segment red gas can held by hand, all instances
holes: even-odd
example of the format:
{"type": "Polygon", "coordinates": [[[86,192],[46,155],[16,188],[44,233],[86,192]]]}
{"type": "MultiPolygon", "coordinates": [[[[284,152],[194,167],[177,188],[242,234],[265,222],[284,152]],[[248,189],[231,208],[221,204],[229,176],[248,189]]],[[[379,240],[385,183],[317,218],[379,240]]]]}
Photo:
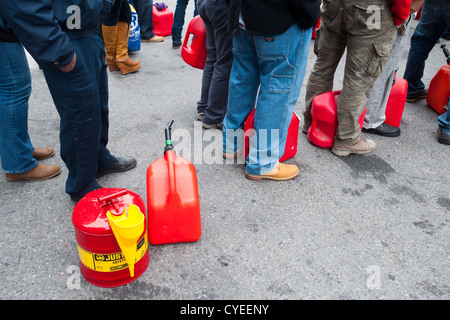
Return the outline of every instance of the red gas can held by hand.
{"type": "Polygon", "coordinates": [[[80,267],[83,277],[90,283],[97,286],[109,288],[121,286],[132,282],[144,273],[149,263],[148,242],[145,217],[145,204],[141,197],[127,189],[109,188],[103,188],[89,193],[77,203],[73,210],[72,219],[74,227],[80,261],[80,267]],[[111,217],[115,218],[115,222],[110,222],[111,217]]]}
{"type": "Polygon", "coordinates": [[[436,74],[431,81],[429,86],[426,100],[427,104],[439,114],[443,114],[447,111],[443,108],[448,105],[448,100],[450,97],[450,53],[446,47],[446,45],[441,45],[441,49],[442,48],[447,59],[447,64],[440,68],[440,69],[436,74]]]}
{"type": "Polygon", "coordinates": [[[152,8],[153,28],[153,33],[158,36],[166,36],[171,35],[174,16],[172,11],[168,9],[164,3],[155,3],[152,8]]]}
{"type": "Polygon", "coordinates": [[[181,55],[184,61],[188,64],[195,68],[202,69],[204,68],[205,63],[207,55],[206,46],[206,32],[205,28],[204,23],[199,14],[191,20],[187,29],[181,51],[181,55]]]}
{"type": "MultiPolygon", "coordinates": [[[[323,93],[314,97],[311,110],[312,118],[312,123],[308,130],[307,135],[310,142],[319,147],[324,148],[332,148],[334,141],[334,137],[338,126],[337,105],[337,100],[341,90],[323,93]]],[[[365,108],[359,119],[360,128],[362,129],[366,110],[365,108]]]]}
{"type": "Polygon", "coordinates": [[[394,81],[387,103],[385,113],[386,118],[385,121],[388,124],[395,127],[400,127],[400,125],[405,105],[406,101],[407,91],[408,87],[408,83],[405,79],[394,77],[394,81]]]}
{"type": "Polygon", "coordinates": [[[174,120],[171,120],[166,128],[166,144],[164,157],[158,159],[149,166],[147,170],[148,234],[150,243],[154,245],[185,242],[193,242],[198,240],[201,235],[201,226],[200,209],[197,178],[195,167],[190,161],[176,155],[173,150],[170,131],[174,120]]]}
{"type": "MultiPolygon", "coordinates": [[[[294,112],[292,116],[287,135],[284,152],[278,161],[282,162],[291,158],[295,156],[297,152],[298,135],[299,131],[299,125],[300,121],[298,115],[294,112]]],[[[249,152],[249,140],[251,136],[255,133],[248,130],[254,129],[255,108],[249,115],[246,120],[244,126],[245,139],[244,154],[244,161],[247,157],[249,152]]]]}

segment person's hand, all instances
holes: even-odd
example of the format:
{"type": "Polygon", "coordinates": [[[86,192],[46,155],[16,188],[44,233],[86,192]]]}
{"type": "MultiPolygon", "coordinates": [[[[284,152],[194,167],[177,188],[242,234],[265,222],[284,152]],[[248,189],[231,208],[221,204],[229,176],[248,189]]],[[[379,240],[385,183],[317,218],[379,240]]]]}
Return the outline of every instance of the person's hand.
{"type": "Polygon", "coordinates": [[[70,63],[62,67],[60,67],[60,70],[66,73],[70,72],[74,69],[76,62],[76,56],[75,51],[72,59],[70,63]]]}

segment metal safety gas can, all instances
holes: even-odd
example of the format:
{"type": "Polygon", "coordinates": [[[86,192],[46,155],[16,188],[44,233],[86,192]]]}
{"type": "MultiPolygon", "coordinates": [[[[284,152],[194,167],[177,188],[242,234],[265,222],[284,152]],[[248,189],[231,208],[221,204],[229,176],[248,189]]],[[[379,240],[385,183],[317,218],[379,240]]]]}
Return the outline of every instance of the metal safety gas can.
{"type": "Polygon", "coordinates": [[[148,243],[145,213],[145,204],[140,196],[126,189],[104,188],[89,193],[77,203],[73,211],[72,217],[80,262],[81,273],[88,282],[94,285],[107,288],[121,286],[132,282],[144,273],[149,263],[148,243]]]}

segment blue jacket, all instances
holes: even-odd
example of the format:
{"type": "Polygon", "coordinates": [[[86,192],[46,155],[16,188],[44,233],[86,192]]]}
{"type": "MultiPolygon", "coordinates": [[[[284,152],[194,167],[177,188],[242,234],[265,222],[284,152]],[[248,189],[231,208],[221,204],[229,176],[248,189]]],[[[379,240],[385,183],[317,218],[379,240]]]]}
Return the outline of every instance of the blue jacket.
{"type": "Polygon", "coordinates": [[[55,67],[60,67],[69,63],[73,57],[74,49],[69,39],[81,38],[88,32],[99,28],[104,7],[104,1],[109,5],[114,0],[0,0],[0,29],[13,32],[26,49],[39,64],[47,64],[55,67]]]}

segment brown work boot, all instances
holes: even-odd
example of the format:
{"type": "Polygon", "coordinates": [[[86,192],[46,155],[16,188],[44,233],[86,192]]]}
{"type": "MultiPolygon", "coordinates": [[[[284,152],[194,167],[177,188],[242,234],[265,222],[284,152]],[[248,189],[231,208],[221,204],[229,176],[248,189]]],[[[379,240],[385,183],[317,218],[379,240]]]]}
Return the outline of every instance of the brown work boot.
{"type": "Polygon", "coordinates": [[[261,180],[266,179],[270,180],[283,181],[290,180],[294,178],[298,175],[299,171],[298,167],[295,165],[291,165],[280,163],[275,168],[271,170],[267,173],[263,175],[253,175],[249,174],[246,172],[245,174],[246,178],[250,179],[251,180],[261,180]]]}
{"type": "Polygon", "coordinates": [[[33,155],[32,155],[34,159],[38,160],[38,161],[50,158],[51,157],[55,154],[55,150],[50,148],[34,148],[33,155]]]}
{"type": "Polygon", "coordinates": [[[20,174],[5,174],[6,180],[10,182],[14,182],[22,180],[33,180],[38,181],[48,179],[53,177],[57,175],[61,172],[61,167],[54,165],[47,165],[39,163],[35,168],[27,172],[20,174]]]}
{"type": "Polygon", "coordinates": [[[362,137],[360,137],[358,141],[354,144],[352,146],[346,147],[337,147],[333,146],[332,150],[332,153],[338,156],[347,156],[350,154],[365,154],[370,152],[373,151],[376,145],[374,141],[367,139],[367,140],[362,137]]]}

